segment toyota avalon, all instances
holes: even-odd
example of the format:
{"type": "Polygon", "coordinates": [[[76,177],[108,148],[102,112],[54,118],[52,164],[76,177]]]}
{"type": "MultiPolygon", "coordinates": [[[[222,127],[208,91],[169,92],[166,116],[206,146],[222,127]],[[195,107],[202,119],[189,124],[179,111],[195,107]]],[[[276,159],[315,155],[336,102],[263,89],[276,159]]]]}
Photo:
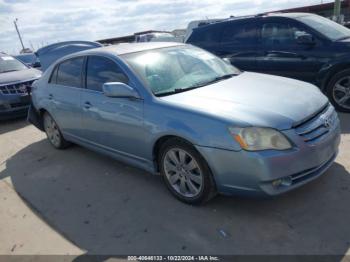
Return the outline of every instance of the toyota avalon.
{"type": "Polygon", "coordinates": [[[228,195],[239,194],[260,196],[267,195],[278,195],[296,188],[317,178],[329,168],[337,155],[340,138],[339,120],[333,107],[317,87],[308,83],[281,77],[240,71],[225,61],[199,48],[179,43],[133,43],[92,49],[65,56],[50,66],[41,78],[33,84],[31,109],[28,120],[45,132],[51,144],[58,149],[66,148],[70,143],[82,145],[163,177],[165,184],[172,194],[182,201],[192,204],[199,204],[219,193],[228,195]]]}

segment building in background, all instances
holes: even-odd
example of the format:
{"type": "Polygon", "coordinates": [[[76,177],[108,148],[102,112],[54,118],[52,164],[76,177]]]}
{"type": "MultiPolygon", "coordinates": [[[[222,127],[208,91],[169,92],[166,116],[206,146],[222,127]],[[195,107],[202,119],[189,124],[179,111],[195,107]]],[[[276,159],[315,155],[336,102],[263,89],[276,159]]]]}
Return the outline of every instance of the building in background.
{"type": "MultiPolygon", "coordinates": [[[[302,12],[318,14],[327,18],[333,19],[334,11],[334,1],[330,3],[326,3],[315,5],[307,6],[295,8],[286,9],[273,12],[302,12]]],[[[343,24],[348,25],[350,22],[350,0],[345,0],[341,1],[341,13],[340,22],[343,24]]]]}

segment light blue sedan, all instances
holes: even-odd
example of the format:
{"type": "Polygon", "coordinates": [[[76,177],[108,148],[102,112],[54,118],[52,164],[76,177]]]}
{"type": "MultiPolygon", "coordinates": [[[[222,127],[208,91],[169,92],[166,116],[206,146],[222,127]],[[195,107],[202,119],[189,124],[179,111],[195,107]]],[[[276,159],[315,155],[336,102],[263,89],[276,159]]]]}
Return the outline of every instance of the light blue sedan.
{"type": "Polygon", "coordinates": [[[135,43],[103,47],[80,52],[62,58],[49,67],[41,78],[32,85],[32,106],[28,117],[30,121],[46,133],[49,141],[57,149],[65,148],[71,143],[82,145],[163,177],[167,187],[178,199],[191,204],[201,204],[216,194],[277,195],[298,187],[318,177],[328,169],[336,157],[340,140],[339,120],[333,107],[317,87],[300,81],[274,76],[240,71],[223,60],[201,49],[189,45],[174,43],[135,43]]]}

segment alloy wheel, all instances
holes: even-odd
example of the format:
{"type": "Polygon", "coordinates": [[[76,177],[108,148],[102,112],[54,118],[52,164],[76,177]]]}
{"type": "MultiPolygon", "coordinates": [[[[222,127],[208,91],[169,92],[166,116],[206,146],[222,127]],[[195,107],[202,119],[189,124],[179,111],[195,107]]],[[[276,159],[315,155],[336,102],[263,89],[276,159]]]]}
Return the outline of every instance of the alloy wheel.
{"type": "Polygon", "coordinates": [[[334,86],[333,89],[333,98],[336,103],[341,107],[346,109],[350,109],[350,76],[345,76],[337,81],[334,86]]]}
{"type": "Polygon", "coordinates": [[[203,178],[203,174],[197,162],[193,156],[188,152],[182,149],[178,148],[173,148],[166,152],[163,163],[165,172],[166,178],[173,189],[180,194],[185,197],[189,197],[190,198],[195,197],[200,194],[204,183],[203,178]]]}
{"type": "Polygon", "coordinates": [[[50,115],[46,114],[44,118],[44,128],[48,138],[52,144],[56,147],[60,147],[61,141],[61,137],[60,132],[56,123],[50,115]]]}

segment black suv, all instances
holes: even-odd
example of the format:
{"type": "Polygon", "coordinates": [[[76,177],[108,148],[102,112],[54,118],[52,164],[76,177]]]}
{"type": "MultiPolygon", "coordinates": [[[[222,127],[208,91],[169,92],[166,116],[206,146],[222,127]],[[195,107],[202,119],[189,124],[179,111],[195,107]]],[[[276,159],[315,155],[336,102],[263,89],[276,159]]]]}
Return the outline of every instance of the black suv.
{"type": "Polygon", "coordinates": [[[339,111],[350,112],[350,33],[349,29],[330,20],[317,15],[302,13],[290,13],[286,14],[277,14],[261,15],[248,17],[234,18],[196,28],[186,42],[207,50],[223,58],[229,59],[231,63],[243,70],[272,74],[288,77],[310,82],[316,85],[324,92],[339,111]]]}

